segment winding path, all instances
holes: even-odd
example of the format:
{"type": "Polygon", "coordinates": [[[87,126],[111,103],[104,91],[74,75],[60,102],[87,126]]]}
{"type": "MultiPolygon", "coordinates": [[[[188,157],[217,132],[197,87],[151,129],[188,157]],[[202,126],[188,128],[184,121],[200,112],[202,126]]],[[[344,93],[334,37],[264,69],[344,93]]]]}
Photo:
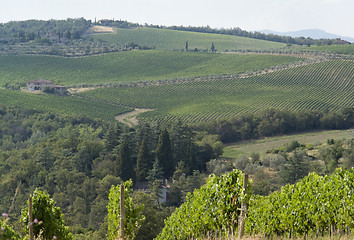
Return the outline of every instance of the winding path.
{"type": "Polygon", "coordinates": [[[155,109],[141,109],[137,108],[132,111],[122,114],[115,116],[115,120],[116,120],[122,123],[126,124],[130,127],[137,125],[139,121],[138,120],[136,117],[138,114],[143,113],[148,111],[152,111],[155,109]]]}

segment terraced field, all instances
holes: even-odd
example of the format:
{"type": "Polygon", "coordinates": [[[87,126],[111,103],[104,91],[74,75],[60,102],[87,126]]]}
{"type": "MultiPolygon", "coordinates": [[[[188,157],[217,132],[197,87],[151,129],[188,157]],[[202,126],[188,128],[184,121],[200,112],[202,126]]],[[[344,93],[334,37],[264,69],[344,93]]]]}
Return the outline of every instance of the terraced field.
{"type": "Polygon", "coordinates": [[[122,52],[78,58],[71,58],[48,56],[32,56],[28,55],[20,56],[16,55],[6,56],[0,56],[0,87],[7,83],[16,83],[20,82],[25,83],[28,81],[40,78],[53,81],[57,84],[69,86],[80,85],[86,85],[113,84],[131,82],[153,81],[185,77],[194,77],[206,75],[236,73],[262,69],[281,64],[288,64],[288,63],[301,60],[300,58],[288,56],[260,55],[215,54],[205,53],[193,53],[166,51],[131,51],[127,52],[122,52]]]}
{"type": "Polygon", "coordinates": [[[184,50],[186,45],[186,41],[188,41],[188,49],[193,51],[196,48],[200,50],[210,50],[212,42],[214,44],[216,49],[222,52],[226,50],[265,50],[285,48],[286,44],[235,36],[216,34],[201,33],[163,29],[142,27],[131,29],[116,29],[116,33],[96,34],[90,36],[97,41],[102,40],[112,44],[116,44],[123,46],[132,42],[137,44],[164,50],[184,50]]]}
{"type": "Polygon", "coordinates": [[[229,117],[244,113],[253,113],[271,108],[294,110],[306,109],[315,110],[337,110],[343,107],[354,107],[354,60],[332,60],[283,70],[258,76],[241,79],[222,79],[210,81],[158,86],[122,88],[104,88],[79,94],[91,98],[139,108],[156,108],[155,111],[142,114],[140,118],[148,121],[152,120],[163,121],[179,120],[189,123],[203,122],[212,119],[217,119],[229,117]]]}

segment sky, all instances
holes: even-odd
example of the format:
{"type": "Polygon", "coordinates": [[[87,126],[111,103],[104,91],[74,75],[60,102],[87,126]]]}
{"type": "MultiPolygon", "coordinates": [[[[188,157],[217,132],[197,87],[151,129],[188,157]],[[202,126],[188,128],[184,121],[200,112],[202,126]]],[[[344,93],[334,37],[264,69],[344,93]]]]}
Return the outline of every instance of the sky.
{"type": "Polygon", "coordinates": [[[269,30],[284,32],[306,29],[320,29],[344,37],[354,37],[354,0],[348,0],[224,0],[108,0],[0,0],[0,22],[4,23],[10,21],[34,19],[46,20],[51,19],[84,18],[93,20],[106,19],[124,20],[142,24],[146,23],[158,25],[209,26],[215,28],[228,28],[239,27],[244,30],[250,31],[269,30]]]}

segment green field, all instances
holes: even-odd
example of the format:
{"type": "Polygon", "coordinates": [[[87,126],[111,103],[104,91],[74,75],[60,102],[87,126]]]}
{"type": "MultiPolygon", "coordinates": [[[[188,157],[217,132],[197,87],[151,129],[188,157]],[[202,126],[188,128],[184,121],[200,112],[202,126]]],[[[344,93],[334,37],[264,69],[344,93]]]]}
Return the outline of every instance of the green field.
{"type": "Polygon", "coordinates": [[[354,44],[349,44],[351,45],[334,45],[316,46],[314,45],[310,47],[305,47],[300,49],[303,50],[308,51],[306,50],[313,51],[320,51],[331,52],[333,53],[353,55],[354,53],[354,44]]]}
{"type": "Polygon", "coordinates": [[[297,141],[302,144],[321,144],[325,143],[329,139],[333,139],[338,140],[343,139],[352,139],[354,136],[354,129],[347,130],[342,130],[326,131],[314,132],[274,137],[256,140],[247,141],[235,144],[229,144],[224,147],[224,152],[222,157],[229,158],[236,158],[241,155],[245,156],[250,157],[252,153],[256,153],[263,154],[268,150],[278,148],[293,141],[297,141]]]}
{"type": "Polygon", "coordinates": [[[193,50],[196,48],[200,50],[210,50],[212,42],[214,44],[216,49],[222,52],[226,50],[267,50],[285,48],[287,44],[235,36],[217,34],[201,33],[163,29],[139,27],[140,28],[128,29],[116,29],[116,33],[96,34],[90,36],[97,41],[102,40],[112,44],[116,44],[123,46],[132,42],[137,44],[164,50],[184,50],[186,45],[186,41],[188,41],[188,49],[193,50]]]}
{"type": "Polygon", "coordinates": [[[217,119],[231,117],[239,114],[260,112],[265,109],[273,108],[278,109],[286,109],[292,111],[303,109],[316,110],[329,110],[336,111],[343,107],[354,107],[354,60],[334,60],[279,71],[258,76],[240,79],[223,79],[200,82],[192,82],[179,84],[143,87],[119,88],[104,88],[80,94],[85,96],[134,107],[145,108],[156,108],[155,111],[145,113],[140,115],[141,119],[164,121],[176,119],[189,123],[202,122],[212,119],[217,119]]]}
{"type": "Polygon", "coordinates": [[[72,97],[68,96],[62,97],[54,95],[34,94],[26,93],[17,91],[0,89],[0,104],[7,106],[19,106],[32,109],[53,113],[58,113],[74,115],[78,116],[81,115],[89,116],[93,118],[98,118],[103,119],[107,121],[112,121],[115,115],[123,113],[132,110],[132,109],[122,107],[110,104],[95,101],[91,101],[76,97],[72,97]]]}
{"type": "Polygon", "coordinates": [[[0,56],[0,86],[9,83],[25,82],[40,78],[53,81],[57,84],[68,86],[88,84],[93,85],[130,82],[151,81],[185,77],[194,77],[204,75],[235,73],[263,69],[273,66],[301,60],[300,58],[286,56],[264,55],[213,54],[209,53],[193,53],[166,51],[131,51],[127,52],[120,52],[86,57],[72,58],[48,56],[34,56],[28,55],[18,56],[14,55],[8,56],[0,56]]]}

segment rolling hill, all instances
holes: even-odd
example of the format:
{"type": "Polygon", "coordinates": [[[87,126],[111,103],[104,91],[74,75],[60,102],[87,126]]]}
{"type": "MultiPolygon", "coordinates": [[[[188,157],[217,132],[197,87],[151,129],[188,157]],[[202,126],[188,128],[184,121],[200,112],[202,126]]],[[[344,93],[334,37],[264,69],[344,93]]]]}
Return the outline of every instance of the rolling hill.
{"type": "Polygon", "coordinates": [[[213,42],[216,49],[221,52],[235,50],[268,50],[285,48],[287,44],[242,37],[218,34],[202,33],[164,29],[141,27],[130,29],[121,29],[119,28],[115,29],[115,33],[95,34],[91,35],[92,38],[97,41],[106,41],[112,44],[117,44],[123,46],[130,43],[134,43],[162,50],[184,50],[186,45],[186,41],[188,41],[188,49],[192,51],[196,50],[194,49],[210,51],[211,45],[213,42]]]}
{"type": "Polygon", "coordinates": [[[155,108],[155,111],[142,114],[140,118],[149,121],[153,120],[164,121],[179,120],[188,123],[204,122],[213,119],[218,119],[230,117],[243,113],[255,113],[269,108],[286,109],[291,111],[304,109],[315,110],[329,110],[336,111],[343,107],[354,107],[354,60],[332,60],[278,71],[248,78],[216,79],[208,81],[145,87],[111,88],[103,88],[79,94],[83,96],[133,107],[148,108],[155,108]]]}
{"type": "Polygon", "coordinates": [[[302,60],[301,58],[289,56],[261,55],[214,54],[206,53],[198,53],[163,51],[152,51],[130,51],[75,58],[56,57],[52,56],[18,55],[0,56],[0,85],[7,83],[23,83],[40,78],[53,81],[57,84],[68,86],[81,85],[117,84],[122,83],[132,82],[153,81],[185,77],[194,77],[215,74],[225,74],[264,69],[273,66],[281,64],[286,64],[297,61],[302,60]]]}

